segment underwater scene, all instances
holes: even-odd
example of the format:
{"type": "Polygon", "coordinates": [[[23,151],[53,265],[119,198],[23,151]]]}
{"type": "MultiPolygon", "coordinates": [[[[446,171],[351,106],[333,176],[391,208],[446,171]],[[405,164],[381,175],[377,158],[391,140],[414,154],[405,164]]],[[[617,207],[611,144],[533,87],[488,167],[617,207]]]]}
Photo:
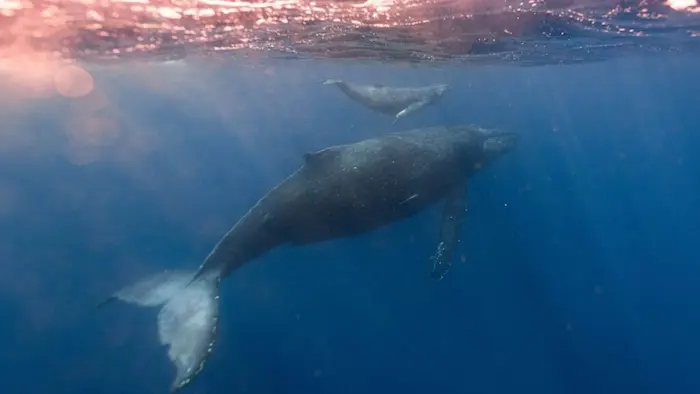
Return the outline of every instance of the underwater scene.
{"type": "Polygon", "coordinates": [[[243,0],[0,0],[0,334],[3,339],[0,365],[3,393],[362,394],[411,393],[472,394],[700,394],[700,94],[700,4],[695,0],[243,0]]]}

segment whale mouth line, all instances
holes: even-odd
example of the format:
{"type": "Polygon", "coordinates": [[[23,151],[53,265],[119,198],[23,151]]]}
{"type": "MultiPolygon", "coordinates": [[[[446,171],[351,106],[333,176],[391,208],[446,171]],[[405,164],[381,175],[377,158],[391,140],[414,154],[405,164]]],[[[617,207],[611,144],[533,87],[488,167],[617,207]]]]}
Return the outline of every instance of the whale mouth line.
{"type": "Polygon", "coordinates": [[[506,133],[500,133],[489,135],[486,137],[483,143],[483,150],[486,152],[505,153],[514,148],[517,144],[518,139],[518,135],[510,132],[506,133]]]}

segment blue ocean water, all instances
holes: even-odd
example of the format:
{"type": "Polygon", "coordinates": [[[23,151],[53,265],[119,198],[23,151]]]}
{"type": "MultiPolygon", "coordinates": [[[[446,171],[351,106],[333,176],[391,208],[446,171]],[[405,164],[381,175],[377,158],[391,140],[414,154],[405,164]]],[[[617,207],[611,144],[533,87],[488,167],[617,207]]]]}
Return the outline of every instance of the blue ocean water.
{"type": "Polygon", "coordinates": [[[155,311],[119,304],[98,311],[93,306],[114,290],[142,276],[166,268],[196,268],[224,232],[264,193],[300,165],[302,153],[395,131],[439,124],[473,123],[520,134],[519,147],[475,177],[469,184],[468,213],[458,254],[464,257],[440,283],[429,278],[441,212],[439,206],[395,225],[362,236],[297,248],[281,247],[237,271],[223,283],[220,330],[213,356],[187,393],[384,393],[388,392],[493,393],[699,393],[700,377],[694,372],[700,360],[699,244],[700,238],[700,179],[697,56],[637,56],[573,66],[412,68],[313,61],[268,60],[259,62],[187,60],[174,64],[153,63],[132,68],[89,66],[97,89],[80,99],[53,98],[24,101],[0,110],[5,130],[0,161],[0,310],[3,314],[0,377],[10,393],[163,393],[175,373],[156,337],[155,311]],[[448,83],[455,88],[443,102],[392,126],[387,118],[360,107],[320,82],[327,78],[393,85],[448,83]]]}

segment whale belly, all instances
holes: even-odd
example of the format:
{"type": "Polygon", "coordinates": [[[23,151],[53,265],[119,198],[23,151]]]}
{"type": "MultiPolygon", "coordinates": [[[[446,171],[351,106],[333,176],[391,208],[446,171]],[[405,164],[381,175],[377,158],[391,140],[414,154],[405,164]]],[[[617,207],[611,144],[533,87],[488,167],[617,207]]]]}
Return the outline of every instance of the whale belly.
{"type": "Polygon", "coordinates": [[[439,200],[437,196],[433,195],[421,196],[414,193],[414,197],[409,196],[399,201],[375,201],[359,200],[355,203],[350,202],[333,204],[323,204],[314,206],[311,210],[297,212],[294,216],[294,220],[288,228],[287,237],[290,242],[297,245],[324,241],[331,239],[357,235],[385,226],[416,214],[439,200]]]}

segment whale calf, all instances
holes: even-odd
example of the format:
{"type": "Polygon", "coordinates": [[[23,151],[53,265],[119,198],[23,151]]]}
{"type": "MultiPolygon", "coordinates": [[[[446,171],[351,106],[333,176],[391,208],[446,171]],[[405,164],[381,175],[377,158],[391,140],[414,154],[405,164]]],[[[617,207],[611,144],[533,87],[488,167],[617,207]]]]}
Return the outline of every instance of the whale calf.
{"type": "Polygon", "coordinates": [[[341,80],[335,80],[329,79],[322,84],[327,85],[335,85],[350,98],[368,108],[381,113],[396,117],[392,124],[396,123],[398,119],[418,110],[430,104],[438,102],[443,96],[446,91],[450,90],[449,86],[445,84],[439,84],[422,87],[411,88],[389,87],[380,84],[368,85],[361,85],[349,83],[341,80]]]}
{"type": "Polygon", "coordinates": [[[261,198],[220,240],[196,271],[176,271],[159,273],[118,291],[103,303],[117,299],[142,306],[161,306],[157,320],[159,341],[168,347],[168,355],[177,370],[170,392],[183,388],[201,371],[214,343],[217,327],[220,281],[248,262],[281,245],[302,245],[361,234],[410,217],[444,199],[445,203],[440,228],[440,239],[431,274],[440,279],[452,263],[466,204],[467,180],[487,164],[509,152],[517,144],[516,134],[499,132],[469,125],[447,127],[434,127],[411,130],[349,144],[329,147],[318,152],[303,154],[304,164],[261,198]]]}

